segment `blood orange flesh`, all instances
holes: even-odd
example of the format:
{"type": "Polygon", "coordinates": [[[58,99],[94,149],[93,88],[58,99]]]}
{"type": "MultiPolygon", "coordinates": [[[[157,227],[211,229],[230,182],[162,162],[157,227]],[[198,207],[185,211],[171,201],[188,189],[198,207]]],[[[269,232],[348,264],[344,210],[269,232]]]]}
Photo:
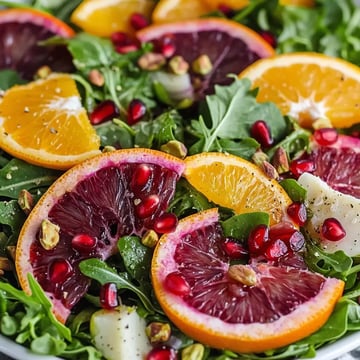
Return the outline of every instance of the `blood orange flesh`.
{"type": "Polygon", "coordinates": [[[53,71],[68,72],[73,69],[71,55],[64,46],[42,46],[37,43],[56,35],[63,37],[70,37],[74,35],[74,31],[63,22],[48,14],[38,11],[30,9],[18,9],[0,10],[0,69],[14,69],[26,79],[32,79],[37,70],[44,65],[49,66],[53,71]]]}
{"type": "Polygon", "coordinates": [[[314,160],[316,167],[314,174],[318,176],[334,189],[345,194],[351,195],[357,198],[360,198],[360,174],[359,170],[360,166],[360,139],[353,137],[344,135],[340,135],[336,143],[330,146],[316,146],[310,157],[314,160]]]}
{"type": "Polygon", "coordinates": [[[212,66],[212,70],[204,76],[199,76],[190,70],[190,74],[197,84],[195,89],[197,96],[201,98],[204,94],[211,93],[215,84],[229,84],[232,80],[226,75],[233,74],[237,74],[243,70],[249,65],[259,59],[274,55],[274,49],[254,31],[242,25],[232,21],[224,19],[212,18],[200,19],[167,24],[153,25],[145,28],[137,32],[137,36],[141,42],[151,42],[155,43],[167,37],[172,39],[171,41],[175,48],[174,56],[181,55],[190,65],[201,55],[207,55],[210,59],[212,66]]]}
{"type": "Polygon", "coordinates": [[[184,168],[182,161],[162,153],[143,149],[118,151],[101,155],[74,167],[57,180],[40,200],[30,214],[23,227],[18,242],[16,260],[17,273],[24,290],[28,290],[27,273],[32,273],[53,302],[55,315],[61,320],[65,321],[71,309],[85,293],[89,285],[89,279],[82,275],[78,267],[79,261],[92,257],[106,259],[116,251],[117,240],[124,235],[142,235],[147,229],[153,229],[155,222],[166,210],[175,190],[175,185],[184,168]],[[42,221],[46,219],[59,228],[60,240],[54,248],[46,250],[40,241],[41,234],[40,230],[42,221]],[[150,213],[139,217],[137,208],[150,194],[159,196],[158,206],[150,213]],[[85,235],[86,243],[90,242],[93,246],[83,249],[73,245],[73,237],[85,235]],[[147,171],[138,170],[145,167],[147,171]],[[58,274],[54,274],[55,268],[58,274]]]}
{"type": "Polygon", "coordinates": [[[251,265],[232,265],[222,246],[224,239],[217,212],[213,209],[184,219],[180,221],[176,231],[161,238],[155,250],[152,265],[152,277],[155,294],[168,317],[186,334],[203,343],[216,348],[225,348],[240,352],[259,352],[287,345],[312,333],[318,329],[326,322],[343,290],[344,283],[340,280],[327,278],[309,271],[287,266],[273,266],[266,263],[255,263],[251,265]],[[187,281],[191,289],[188,295],[180,296],[170,291],[167,285],[167,274],[177,274],[187,281]]]}

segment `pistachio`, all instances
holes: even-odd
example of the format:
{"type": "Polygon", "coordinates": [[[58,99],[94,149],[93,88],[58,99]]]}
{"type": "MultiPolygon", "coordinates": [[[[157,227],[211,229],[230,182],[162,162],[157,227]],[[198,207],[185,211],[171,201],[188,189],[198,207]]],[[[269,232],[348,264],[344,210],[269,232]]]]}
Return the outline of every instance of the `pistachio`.
{"type": "Polygon", "coordinates": [[[192,62],[192,70],[196,73],[202,75],[206,75],[210,73],[213,67],[213,66],[210,59],[208,55],[204,54],[202,54],[192,62]]]}
{"type": "Polygon", "coordinates": [[[159,237],[157,233],[153,230],[148,230],[141,239],[142,244],[147,247],[152,248],[156,245],[159,239],[159,237]]]}
{"type": "Polygon", "coordinates": [[[157,53],[152,52],[148,52],[141,56],[138,60],[138,65],[141,69],[151,71],[159,70],[161,67],[165,65],[166,61],[166,59],[164,55],[157,53]]]}
{"type": "Polygon", "coordinates": [[[104,85],[105,81],[103,74],[97,69],[93,69],[89,71],[88,77],[89,81],[94,85],[98,86],[100,87],[104,85]]]}
{"type": "Polygon", "coordinates": [[[181,353],[181,360],[202,360],[205,352],[205,348],[202,344],[196,343],[193,344],[188,346],[183,349],[181,353]]]}
{"type": "Polygon", "coordinates": [[[170,59],[168,64],[170,71],[174,74],[178,75],[182,75],[188,72],[189,68],[189,65],[182,56],[178,55],[176,55],[170,59]]]}
{"type": "Polygon", "coordinates": [[[48,219],[44,219],[41,223],[40,233],[39,240],[42,246],[45,250],[50,250],[54,248],[58,243],[60,238],[59,237],[60,227],[49,220],[48,219]]]}
{"type": "Polygon", "coordinates": [[[27,215],[29,214],[32,209],[34,205],[34,199],[31,193],[25,189],[24,189],[20,191],[18,198],[18,203],[20,207],[25,213],[27,215]]]}
{"type": "Polygon", "coordinates": [[[167,323],[157,322],[153,322],[149,324],[148,324],[145,330],[146,334],[148,337],[150,342],[153,344],[165,342],[169,340],[171,333],[171,328],[169,324],[167,323]]]}
{"type": "Polygon", "coordinates": [[[278,147],[275,151],[275,152],[272,159],[272,163],[277,172],[280,174],[284,173],[289,171],[289,163],[288,159],[287,154],[284,148],[280,147],[278,147]]]}
{"type": "Polygon", "coordinates": [[[46,65],[42,66],[37,70],[35,77],[39,79],[44,79],[48,77],[51,73],[52,72],[50,67],[46,65]]]}
{"type": "Polygon", "coordinates": [[[261,165],[261,167],[264,173],[271,179],[278,179],[279,177],[279,175],[277,171],[273,165],[267,161],[263,161],[263,162],[261,165]]]}
{"type": "Polygon", "coordinates": [[[246,265],[238,264],[229,267],[228,274],[229,277],[243,284],[248,286],[252,286],[256,284],[257,280],[256,274],[254,270],[250,267],[246,265]]]}
{"type": "Polygon", "coordinates": [[[258,150],[253,154],[252,159],[255,164],[261,167],[263,162],[266,161],[268,161],[268,155],[261,150],[258,150]]]}
{"type": "Polygon", "coordinates": [[[330,120],[327,118],[317,118],[312,124],[313,129],[316,130],[322,128],[329,128],[333,127],[330,120]]]}
{"type": "Polygon", "coordinates": [[[10,271],[12,270],[12,266],[10,260],[8,258],[4,257],[0,257],[0,269],[3,271],[10,271]]]}
{"type": "Polygon", "coordinates": [[[187,153],[187,149],[183,143],[177,140],[170,140],[170,141],[160,147],[160,150],[169,154],[177,157],[182,159],[186,157],[187,153]]]}
{"type": "Polygon", "coordinates": [[[102,152],[105,153],[115,151],[116,149],[115,147],[108,145],[107,145],[103,147],[102,152]]]}

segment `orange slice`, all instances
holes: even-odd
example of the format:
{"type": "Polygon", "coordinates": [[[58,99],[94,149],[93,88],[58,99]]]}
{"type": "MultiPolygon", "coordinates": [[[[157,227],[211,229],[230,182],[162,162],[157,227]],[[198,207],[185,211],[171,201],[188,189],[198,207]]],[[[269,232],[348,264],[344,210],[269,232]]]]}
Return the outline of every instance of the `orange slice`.
{"type": "Polygon", "coordinates": [[[89,121],[86,110],[82,107],[80,97],[75,82],[69,75],[61,74],[55,74],[47,78],[39,80],[20,86],[15,86],[6,91],[0,102],[0,145],[3,150],[16,157],[33,164],[45,167],[59,169],[66,169],[82,161],[99,153],[100,140],[89,121]]]}
{"type": "Polygon", "coordinates": [[[204,0],[205,4],[206,3],[214,10],[218,9],[221,6],[225,6],[229,8],[234,10],[238,10],[243,8],[249,5],[250,1],[248,0],[204,0]]]}
{"type": "Polygon", "coordinates": [[[85,0],[75,9],[71,16],[71,21],[85,31],[91,34],[104,37],[110,37],[112,33],[119,31],[130,33],[135,32],[130,23],[130,16],[134,13],[140,13],[149,19],[155,3],[151,0],[85,0]]]}
{"type": "Polygon", "coordinates": [[[118,251],[117,244],[120,237],[133,234],[141,237],[156,226],[157,219],[161,220],[174,194],[176,182],[182,174],[185,165],[182,160],[159,151],[138,148],[102,153],[71,168],[55,181],[37,203],[25,221],[18,239],[16,254],[16,269],[20,284],[26,293],[30,292],[27,276],[31,273],[39,283],[53,304],[53,312],[60,321],[65,322],[72,308],[85,294],[91,281],[79,271],[79,261],[90,258],[97,258],[105,260],[118,251]],[[158,198],[159,204],[145,215],[138,216],[138,208],[150,196],[158,198]],[[85,237],[85,242],[81,240],[85,237]]]}
{"type": "Polygon", "coordinates": [[[309,127],[317,120],[322,119],[329,120],[333,126],[341,128],[348,127],[359,122],[360,116],[360,110],[358,94],[360,93],[360,68],[344,60],[317,53],[293,53],[274,56],[274,57],[256,62],[240,73],[240,77],[250,79],[254,88],[259,88],[257,99],[261,102],[271,101],[277,104],[283,113],[291,116],[298,120],[302,126],[309,127]]]}
{"type": "MultiPolygon", "coordinates": [[[[211,209],[180,220],[175,232],[167,234],[161,237],[155,249],[152,260],[151,277],[156,297],[161,307],[173,323],[184,333],[197,341],[212,347],[231,350],[240,353],[265,351],[288,345],[311,334],[323,326],[332,312],[344,289],[344,282],[334,278],[328,278],[310,271],[292,267],[281,266],[277,267],[264,263],[254,263],[250,265],[233,264],[221,249],[223,238],[216,209],[211,209]]],[[[209,173],[208,181],[212,178],[209,173]]]]}
{"type": "Polygon", "coordinates": [[[269,178],[263,173],[261,169],[252,163],[239,157],[222,153],[202,153],[185,158],[186,168],[184,175],[191,185],[206,196],[208,199],[218,205],[232,209],[238,214],[242,213],[255,212],[260,211],[269,213],[271,224],[277,223],[286,218],[286,208],[291,203],[291,199],[277,181],[269,178]]]}
{"type": "Polygon", "coordinates": [[[158,24],[178,21],[195,19],[200,17],[212,11],[212,7],[208,6],[205,0],[160,0],[155,7],[152,16],[152,22],[158,24]]]}

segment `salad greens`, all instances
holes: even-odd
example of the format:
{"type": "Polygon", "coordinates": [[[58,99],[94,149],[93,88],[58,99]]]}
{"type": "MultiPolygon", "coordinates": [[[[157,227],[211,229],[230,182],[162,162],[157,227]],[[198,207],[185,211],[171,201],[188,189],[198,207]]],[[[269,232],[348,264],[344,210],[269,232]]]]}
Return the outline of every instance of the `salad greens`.
{"type": "MultiPolygon", "coordinates": [[[[114,50],[111,41],[80,32],[74,38],[63,40],[54,38],[44,42],[44,46],[59,42],[66,45],[73,57],[76,71],[73,75],[80,89],[84,105],[89,112],[94,109],[95,104],[105,99],[112,99],[120,109],[119,119],[95,126],[103,147],[145,147],[163,150],[170,142],[184,143],[191,154],[207,151],[228,152],[252,161],[258,154],[259,144],[250,134],[250,125],[257,119],[266,118],[277,145],[260,155],[270,159],[279,147],[283,148],[290,158],[309,146],[309,132],[299,127],[291,118],[283,117],[274,103],[256,103],[256,91],[250,89],[250,81],[234,79],[230,86],[215,86],[215,93],[206,97],[193,112],[183,111],[160,102],[151,84],[149,72],[141,70],[137,65],[138,58],[152,48],[148,44],[139,50],[122,56],[114,50]],[[147,105],[148,118],[131,127],[120,119],[132,98],[140,99],[147,105]],[[103,87],[89,82],[88,73],[93,70],[101,72],[105,79],[103,87]]],[[[277,0],[252,0],[249,6],[233,15],[233,19],[257,30],[271,31],[277,37],[277,52],[316,51],[341,57],[360,66],[360,9],[350,1],[317,0],[314,8],[297,8],[280,6],[277,0]]],[[[102,355],[92,345],[89,333],[89,322],[92,314],[99,306],[98,298],[89,294],[85,297],[81,311],[71,316],[66,327],[58,322],[51,313],[51,305],[35,280],[29,276],[32,293],[29,297],[18,289],[15,271],[5,271],[0,282],[0,332],[39,354],[49,354],[71,359],[101,359],[102,355]]],[[[229,351],[206,349],[205,360],[253,359],[282,359],[314,356],[316,349],[324,344],[340,338],[347,332],[360,330],[360,306],[357,301],[360,294],[360,282],[357,278],[360,265],[341,251],[328,255],[308,239],[306,258],[309,268],[324,275],[343,279],[346,283],[346,291],[326,325],[312,335],[287,347],[262,354],[236,354],[229,351]]],[[[97,259],[84,260],[80,265],[81,271],[93,280],[94,288],[108,282],[115,283],[120,293],[133,300],[142,315],[148,319],[166,319],[155,299],[150,285],[149,270],[152,252],[137,237],[130,236],[119,239],[118,246],[120,252],[106,263],[97,259]]],[[[26,190],[37,200],[61,172],[31,165],[0,152],[0,256],[10,259],[25,216],[18,198],[20,191],[26,190]]],[[[214,205],[182,178],[177,185],[176,193],[169,209],[180,218],[192,213],[210,208],[214,205]]],[[[226,236],[246,237],[252,225],[269,223],[269,214],[257,213],[235,216],[230,209],[221,209],[222,225],[226,236]]],[[[67,21],[71,12],[81,1],[51,0],[28,1],[32,7],[48,10],[61,19],[67,21]]],[[[280,183],[295,202],[305,199],[305,191],[295,180],[287,179],[280,183]]],[[[25,82],[13,71],[3,69],[0,73],[0,90],[25,82]]],[[[184,345],[192,344],[192,340],[179,333],[184,345]]],[[[0,1],[0,5],[13,5],[5,1],[0,1]]]]}

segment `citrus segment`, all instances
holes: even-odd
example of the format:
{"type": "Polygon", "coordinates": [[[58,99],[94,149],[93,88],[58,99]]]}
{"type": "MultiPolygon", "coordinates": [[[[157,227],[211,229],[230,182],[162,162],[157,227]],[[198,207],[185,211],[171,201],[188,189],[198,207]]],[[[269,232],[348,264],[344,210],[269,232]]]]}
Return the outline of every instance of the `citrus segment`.
{"type": "Polygon", "coordinates": [[[151,0],[85,0],[75,9],[71,16],[71,21],[85,31],[91,34],[103,37],[110,37],[112,33],[119,31],[129,33],[133,33],[135,29],[131,26],[130,19],[131,15],[135,13],[139,13],[150,19],[151,13],[155,3],[151,0]]]}
{"type": "Polygon", "coordinates": [[[174,47],[174,52],[173,56],[182,56],[184,60],[188,63],[190,69],[189,73],[191,77],[194,94],[195,99],[202,98],[205,94],[213,92],[214,84],[229,84],[232,80],[226,75],[237,73],[241,71],[256,60],[274,55],[274,50],[261,36],[251,29],[243,25],[227,19],[213,18],[203,18],[194,20],[182,21],[164,24],[157,24],[151,25],[137,32],[136,35],[141,42],[152,42],[156,44],[165,38],[171,38],[171,42],[174,47]],[[209,59],[210,66],[207,66],[209,71],[204,74],[194,70],[194,63],[198,60],[200,56],[207,56],[209,59]]]}
{"type": "Polygon", "coordinates": [[[152,13],[152,22],[156,24],[172,22],[176,22],[177,21],[195,19],[208,13],[213,9],[208,6],[204,0],[160,0],[156,5],[152,13]]]}
{"type": "Polygon", "coordinates": [[[37,70],[43,65],[47,65],[54,71],[69,71],[73,69],[71,57],[65,46],[40,46],[39,42],[56,35],[66,38],[74,36],[74,31],[68,25],[50,14],[29,8],[16,8],[12,9],[0,10],[0,47],[1,51],[0,64],[0,69],[14,69],[26,79],[32,79],[37,70]]]}
{"type": "Polygon", "coordinates": [[[162,236],[159,241],[153,255],[151,272],[154,291],[159,303],[166,314],[179,329],[192,338],[211,347],[227,349],[238,352],[261,352],[290,344],[315,332],[326,322],[343,291],[344,282],[338,279],[326,278],[321,275],[305,270],[283,266],[277,267],[264,263],[249,265],[233,265],[221,246],[223,238],[218,216],[217,210],[211,209],[180,220],[175,232],[162,236]],[[190,289],[187,294],[180,296],[169,290],[169,274],[176,274],[186,281],[190,289]]]}
{"type": "Polygon", "coordinates": [[[2,149],[12,155],[30,163],[50,168],[61,169],[66,169],[86,159],[99,153],[100,140],[89,121],[86,111],[82,106],[79,94],[74,81],[69,75],[61,74],[55,74],[45,79],[38,80],[21,86],[15,86],[6,91],[0,102],[0,144],[2,149]]]}
{"type": "Polygon", "coordinates": [[[233,10],[238,10],[243,8],[249,5],[249,0],[204,0],[204,2],[208,4],[214,10],[218,9],[222,6],[228,7],[229,8],[233,10]]]}
{"type": "Polygon", "coordinates": [[[315,120],[328,118],[333,126],[342,128],[347,127],[359,122],[360,114],[360,108],[358,104],[358,94],[360,90],[360,68],[344,60],[317,53],[293,53],[279,55],[266,59],[261,60],[251,65],[240,74],[241,78],[249,78],[252,82],[254,88],[259,88],[257,99],[261,102],[270,101],[276,103],[283,113],[294,117],[303,126],[310,127],[315,120]]]}
{"type": "Polygon", "coordinates": [[[53,310],[58,319],[64,322],[69,314],[71,309],[82,297],[86,292],[91,281],[81,273],[78,266],[80,261],[91,257],[105,259],[117,251],[117,242],[120,237],[126,235],[143,235],[148,229],[153,229],[165,211],[174,193],[176,183],[184,168],[183,161],[161,152],[147,149],[130,149],[105,153],[87,160],[69,170],[53,183],[36,205],[26,220],[19,235],[16,253],[16,268],[20,284],[25,291],[29,292],[27,273],[32,273],[53,303],[53,310]],[[158,205],[146,214],[139,212],[139,208],[150,196],[158,198],[158,205]]]}
{"type": "Polygon", "coordinates": [[[184,174],[189,183],[202,193],[211,201],[218,205],[232,209],[239,214],[259,211],[269,213],[271,224],[277,223],[286,218],[286,208],[291,203],[291,199],[277,181],[269,178],[263,173],[261,169],[252,163],[236,156],[222,153],[201,153],[189,157],[185,159],[186,167],[184,174]]]}

